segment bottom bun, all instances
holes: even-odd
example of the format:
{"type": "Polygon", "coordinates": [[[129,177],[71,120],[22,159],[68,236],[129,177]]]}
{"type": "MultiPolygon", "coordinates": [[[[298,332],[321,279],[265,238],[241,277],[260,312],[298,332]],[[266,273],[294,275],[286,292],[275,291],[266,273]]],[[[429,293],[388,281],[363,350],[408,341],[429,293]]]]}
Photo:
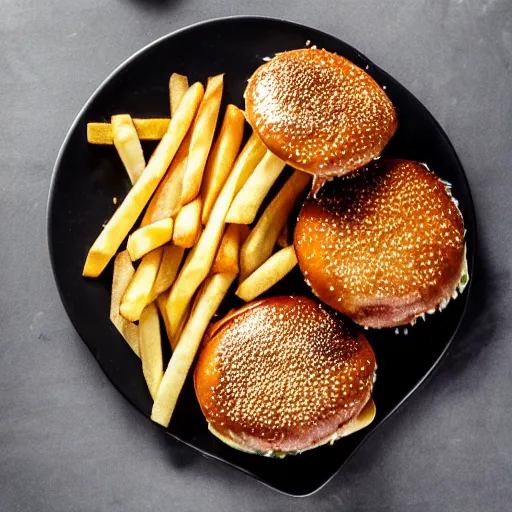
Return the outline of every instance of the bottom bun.
{"type": "Polygon", "coordinates": [[[373,399],[370,399],[364,407],[360,414],[355,418],[337,430],[335,434],[320,441],[318,443],[303,450],[297,450],[288,452],[278,451],[274,451],[262,452],[249,449],[242,444],[237,442],[233,434],[229,437],[219,432],[208,422],[208,430],[220,440],[232,448],[247,453],[265,456],[268,457],[283,458],[288,455],[297,455],[314,448],[330,443],[331,445],[340,438],[348,436],[363,429],[372,423],[376,415],[376,407],[373,399]]]}

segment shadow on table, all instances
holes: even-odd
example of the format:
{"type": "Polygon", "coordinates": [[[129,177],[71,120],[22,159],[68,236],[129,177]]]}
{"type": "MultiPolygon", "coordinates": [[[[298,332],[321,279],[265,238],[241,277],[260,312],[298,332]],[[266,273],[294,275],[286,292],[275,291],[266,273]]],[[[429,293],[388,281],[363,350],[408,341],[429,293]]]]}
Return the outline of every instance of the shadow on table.
{"type": "Polygon", "coordinates": [[[480,358],[484,356],[485,349],[491,344],[498,324],[505,320],[500,317],[499,308],[505,299],[505,295],[510,285],[510,271],[492,267],[485,249],[479,245],[477,240],[477,245],[475,253],[475,262],[473,272],[471,294],[466,313],[461,327],[441,366],[441,375],[449,374],[451,378],[462,372],[468,367],[481,364],[480,358]]]}
{"type": "Polygon", "coordinates": [[[156,9],[161,10],[165,10],[170,8],[182,2],[184,0],[123,0],[128,3],[135,4],[146,10],[154,10],[156,9]]]}
{"type": "Polygon", "coordinates": [[[178,468],[184,468],[196,465],[201,459],[203,455],[192,448],[180,442],[170,435],[165,435],[161,437],[162,447],[167,455],[173,467],[178,468]]]}

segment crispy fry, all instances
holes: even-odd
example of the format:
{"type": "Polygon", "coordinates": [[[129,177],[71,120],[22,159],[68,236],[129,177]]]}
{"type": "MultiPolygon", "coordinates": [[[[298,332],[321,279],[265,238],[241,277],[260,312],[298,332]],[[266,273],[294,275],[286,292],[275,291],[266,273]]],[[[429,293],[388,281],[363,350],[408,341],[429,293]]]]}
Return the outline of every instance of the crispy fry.
{"type": "Polygon", "coordinates": [[[206,166],[202,186],[203,207],[202,216],[202,224],[206,224],[214,204],[231,170],[239,151],[242,140],[245,120],[243,112],[237,107],[233,105],[228,105],[226,111],[220,132],[212,148],[206,166]]]}
{"type": "MultiPolygon", "coordinates": [[[[170,122],[170,118],[156,118],[142,119],[134,118],[132,120],[138,136],[140,140],[158,140],[162,139],[168,129],[170,122]]],[[[109,145],[114,144],[112,125],[108,123],[91,122],[87,124],[87,139],[90,144],[109,145]]]]}
{"type": "Polygon", "coordinates": [[[217,252],[212,269],[212,273],[234,273],[238,274],[239,270],[240,233],[240,225],[234,224],[229,224],[226,229],[217,252]]]}
{"type": "Polygon", "coordinates": [[[196,301],[194,300],[188,304],[179,326],[176,334],[170,341],[171,349],[174,351],[180,339],[184,329],[189,319],[193,304],[196,301]]]}
{"type": "Polygon", "coordinates": [[[170,340],[169,322],[166,310],[166,306],[170,290],[167,290],[159,295],[156,299],[156,303],[163,320],[168,339],[170,340]]]}
{"type": "Polygon", "coordinates": [[[148,225],[163,219],[176,217],[181,207],[181,189],[184,173],[186,169],[186,158],[178,160],[177,154],[168,171],[160,183],[147,208],[141,223],[141,227],[148,225]]]}
{"type": "Polygon", "coordinates": [[[286,222],[280,232],[277,239],[277,244],[282,248],[284,248],[290,245],[289,235],[289,231],[288,222],[286,222]]]}
{"type": "Polygon", "coordinates": [[[112,288],[111,296],[110,319],[120,333],[134,352],[140,357],[139,346],[139,327],[133,323],[129,322],[121,316],[119,311],[121,300],[127,288],[133,277],[135,271],[129,255],[127,251],[123,251],[118,253],[114,261],[112,288]]]}
{"type": "Polygon", "coordinates": [[[195,244],[202,228],[201,219],[202,199],[199,197],[193,201],[182,207],[177,216],[176,215],[175,226],[173,236],[173,243],[178,246],[189,248],[195,244]]]}
{"type": "Polygon", "coordinates": [[[215,274],[206,281],[193,306],[190,317],[182,333],[166,370],[154,402],[151,416],[152,420],[166,427],[168,426],[178,398],[199,346],[210,321],[220,305],[235,278],[235,274],[215,274]]]}
{"type": "Polygon", "coordinates": [[[234,199],[225,222],[244,224],[251,224],[254,220],[259,209],[265,197],[285,167],[285,162],[274,155],[268,150],[263,158],[234,199]]]}
{"type": "Polygon", "coordinates": [[[249,140],[239,156],[217,199],[207,224],[196,245],[189,254],[185,263],[172,287],[167,306],[167,311],[171,332],[174,336],[178,329],[187,306],[196,290],[207,276],[213,263],[223,232],[226,215],[237,189],[241,188],[241,184],[251,172],[258,161],[257,157],[260,153],[262,144],[254,134],[249,140]]]}
{"type": "Polygon", "coordinates": [[[164,245],[172,239],[174,222],[172,218],[167,218],[146,226],[140,228],[135,231],[129,236],[127,244],[127,249],[133,261],[136,261],[153,250],[164,245]]]}
{"type": "Polygon", "coordinates": [[[132,322],[139,320],[141,314],[143,310],[148,303],[149,296],[156,277],[163,253],[163,248],[157,248],[142,259],[126,291],[123,296],[119,310],[121,315],[126,319],[132,322]]]}
{"type": "Polygon", "coordinates": [[[286,274],[290,272],[297,263],[297,259],[293,245],[282,249],[273,255],[247,278],[242,282],[236,291],[236,295],[247,302],[252,300],[266,291],[282,279],[286,274]]]}
{"type": "Polygon", "coordinates": [[[180,103],[189,87],[188,78],[185,76],[175,73],[173,73],[169,80],[169,90],[170,106],[171,116],[174,117],[178,108],[180,103]]]}
{"type": "Polygon", "coordinates": [[[181,193],[183,178],[186,169],[188,152],[188,147],[190,140],[190,131],[189,131],[166,174],[160,183],[147,208],[141,223],[141,228],[163,219],[171,218],[175,219],[181,208],[181,193]]]}
{"type": "Polygon", "coordinates": [[[146,165],[142,147],[138,136],[130,115],[126,114],[112,115],[111,122],[114,144],[126,170],[132,184],[136,182],[142,173],[146,165]]]}
{"type": "Polygon", "coordinates": [[[234,197],[241,190],[264,156],[267,150],[256,134],[252,133],[238,157],[233,167],[232,174],[236,169],[237,177],[234,190],[234,197]]]}
{"type": "Polygon", "coordinates": [[[220,107],[223,89],[223,75],[219,75],[212,78],[209,78],[205,92],[194,123],[186,171],[183,180],[181,200],[181,204],[185,205],[193,201],[199,194],[205,166],[212,143],[220,107]]]}
{"type": "Polygon", "coordinates": [[[170,289],[159,296],[156,301],[164,322],[168,339],[172,350],[174,351],[179,340],[182,332],[188,320],[190,314],[191,302],[187,307],[182,319],[181,323],[175,336],[171,336],[169,328],[169,322],[166,307],[170,289]]]}
{"type": "Polygon", "coordinates": [[[184,248],[169,244],[163,248],[163,254],[156,278],[149,297],[148,302],[153,302],[159,295],[168,290],[173,283],[178,273],[179,268],[181,264],[184,253],[184,248]]]}
{"type": "Polygon", "coordinates": [[[163,377],[163,364],[161,340],[160,325],[157,306],[152,303],[145,307],[140,317],[139,325],[140,333],[140,353],[142,364],[143,373],[151,395],[154,400],[163,377]]]}
{"type": "Polygon", "coordinates": [[[305,189],[310,182],[311,176],[300,171],[295,171],[265,210],[258,221],[251,233],[242,247],[240,257],[241,279],[245,279],[254,271],[271,255],[279,233],[288,219],[290,212],[300,195],[305,189]]]}
{"type": "Polygon", "coordinates": [[[96,277],[100,275],[131,229],[155,190],[175,155],[194,117],[203,93],[203,86],[196,82],[187,92],[175,116],[172,120],[166,133],[157,147],[143,173],[139,179],[131,189],[125,199],[104,228],[89,251],[82,274],[87,277],[96,277]]]}
{"type": "MultiPolygon", "coordinates": [[[[145,226],[162,219],[176,216],[181,206],[181,193],[184,174],[186,170],[192,130],[190,127],[164,177],[160,183],[147,208],[141,223],[141,227],[145,226]]],[[[181,93],[180,87],[184,84],[171,83],[171,96],[175,97],[174,103],[176,110],[179,104],[178,100],[181,93]],[[179,89],[173,95],[172,87],[179,89]]],[[[187,78],[177,75],[182,78],[187,78]]]]}

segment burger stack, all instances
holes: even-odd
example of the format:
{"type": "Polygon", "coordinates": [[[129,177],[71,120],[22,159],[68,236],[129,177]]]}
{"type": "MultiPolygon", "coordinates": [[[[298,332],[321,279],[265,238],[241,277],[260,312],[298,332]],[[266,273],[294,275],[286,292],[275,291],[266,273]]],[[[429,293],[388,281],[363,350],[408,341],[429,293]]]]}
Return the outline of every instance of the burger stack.
{"type": "Polygon", "coordinates": [[[282,52],[257,69],[248,83],[245,95],[247,121],[268,149],[295,169],[314,175],[313,187],[301,209],[294,232],[294,245],[303,277],[316,299],[302,296],[274,297],[253,302],[230,314],[210,327],[194,373],[196,395],[212,433],[229,445],[243,451],[271,456],[297,453],[332,442],[371,423],[376,408],[371,398],[377,365],[373,351],[361,328],[391,328],[414,323],[418,318],[442,308],[462,290],[467,278],[463,219],[448,185],[422,162],[378,159],[398,127],[396,111],[384,91],[367,73],[343,57],[315,48],[282,52]]]}

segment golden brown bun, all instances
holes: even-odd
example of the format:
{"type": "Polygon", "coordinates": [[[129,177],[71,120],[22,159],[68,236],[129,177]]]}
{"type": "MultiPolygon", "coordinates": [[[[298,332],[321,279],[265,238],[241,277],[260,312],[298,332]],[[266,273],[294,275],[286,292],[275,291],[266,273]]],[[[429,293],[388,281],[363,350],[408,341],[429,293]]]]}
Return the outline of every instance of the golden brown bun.
{"type": "Polygon", "coordinates": [[[318,175],[343,175],[361,167],[380,155],[397,128],[397,117],[392,103],[377,83],[364,71],[345,58],[321,49],[301,49],[281,53],[257,69],[250,79],[245,92],[246,114],[247,120],[266,146],[276,155],[295,168],[318,175]]]}
{"type": "MultiPolygon", "coordinates": [[[[309,450],[322,446],[329,443],[331,444],[342,437],[348,436],[365,428],[371,424],[375,418],[376,414],[376,407],[374,401],[370,398],[358,416],[352,419],[341,427],[338,430],[334,435],[330,435],[307,448],[309,450]]],[[[257,454],[263,453],[257,451],[248,449],[245,445],[240,445],[230,437],[228,437],[216,431],[214,427],[209,423],[208,425],[210,432],[232,448],[248,453],[257,454]]],[[[290,452],[267,452],[262,455],[275,456],[281,458],[285,455],[303,453],[304,450],[290,452]]]]}
{"type": "Polygon", "coordinates": [[[339,429],[359,415],[371,396],[376,365],[373,350],[363,335],[336,313],[328,310],[315,300],[304,297],[281,296],[254,302],[231,314],[211,329],[211,336],[200,354],[194,375],[196,395],[206,419],[217,433],[231,440],[241,449],[260,453],[300,451],[313,447],[330,436],[336,438],[339,429]]]}
{"type": "Polygon", "coordinates": [[[408,324],[417,317],[436,308],[451,297],[460,279],[464,258],[464,229],[462,216],[442,181],[422,164],[404,160],[390,160],[376,163],[349,177],[338,178],[326,183],[314,197],[310,196],[301,209],[294,234],[294,243],[300,267],[307,282],[320,300],[348,316],[360,325],[378,328],[408,324]]]}

